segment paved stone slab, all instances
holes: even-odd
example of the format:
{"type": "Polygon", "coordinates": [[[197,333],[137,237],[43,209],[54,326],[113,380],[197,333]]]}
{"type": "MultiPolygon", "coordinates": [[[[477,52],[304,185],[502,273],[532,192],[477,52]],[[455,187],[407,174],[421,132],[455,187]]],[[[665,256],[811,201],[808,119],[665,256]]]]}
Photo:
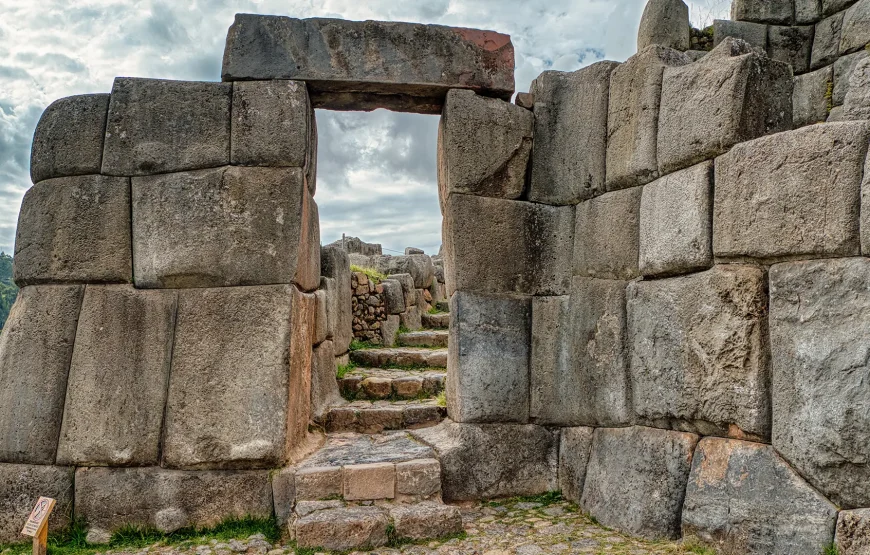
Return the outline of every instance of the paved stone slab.
{"type": "Polygon", "coordinates": [[[535,117],[530,111],[501,100],[482,97],[469,90],[454,90],[449,92],[440,123],[438,149],[439,171],[439,196],[443,207],[450,194],[459,193],[499,198],[518,199],[524,191],[532,146],[535,117]]]}
{"type": "Polygon", "coordinates": [[[351,289],[351,279],[350,264],[347,252],[339,248],[326,246],[321,248],[321,271],[324,276],[335,280],[333,290],[332,285],[328,283],[328,290],[330,299],[334,304],[333,311],[336,315],[333,339],[336,356],[346,354],[353,337],[352,322],[353,317],[351,296],[345,293],[351,289]]]}
{"type": "Polygon", "coordinates": [[[586,474],[591,451],[594,434],[594,428],[582,427],[562,428],[560,432],[559,465],[559,486],[565,498],[575,503],[579,503],[584,489],[586,474]]]}
{"type": "Polygon", "coordinates": [[[840,12],[819,22],[815,27],[811,58],[811,67],[814,69],[834,63],[838,59],[841,36],[842,25],[845,12],[840,12]]]}
{"type": "Polygon", "coordinates": [[[845,256],[859,254],[858,212],[860,187],[870,134],[870,125],[865,122],[844,122],[812,126],[755,140],[737,146],[716,161],[716,178],[714,212],[714,253],[717,259],[772,261],[798,257],[845,256]]]}
{"type": "Polygon", "coordinates": [[[694,450],[699,438],[693,434],[638,427],[624,428],[602,428],[596,429],[580,507],[605,526],[646,538],[677,538],[680,533],[680,515],[694,450]]]}
{"type": "Polygon", "coordinates": [[[798,127],[825,122],[829,115],[829,92],[833,85],[833,65],[795,77],[794,84],[793,104],[794,126],[798,127]]]}
{"type": "Polygon", "coordinates": [[[341,467],[322,467],[311,466],[298,470],[295,474],[295,488],[296,500],[319,500],[342,495],[343,489],[343,473],[341,467]]]}
{"type": "Polygon", "coordinates": [[[445,505],[435,502],[426,502],[410,505],[402,505],[391,508],[389,514],[393,521],[397,537],[415,540],[420,540],[443,537],[458,534],[463,531],[463,521],[461,513],[457,507],[445,505]]]}
{"type": "Polygon", "coordinates": [[[222,75],[224,81],[290,79],[307,82],[314,108],[341,110],[372,110],[378,108],[433,114],[440,113],[448,90],[461,88],[508,100],[514,91],[514,49],[509,36],[491,31],[405,23],[368,21],[362,22],[322,18],[304,19],[246,14],[237,14],[228,36],[224,54],[222,75]]]}
{"type": "Polygon", "coordinates": [[[870,0],[859,0],[846,11],[844,18],[841,36],[840,51],[840,55],[863,49],[870,41],[870,0]]]}
{"type": "Polygon", "coordinates": [[[637,187],[629,189],[611,192],[580,204],[576,206],[576,224],[574,232],[573,275],[611,279],[631,280],[639,275],[638,259],[639,253],[640,209],[642,188],[637,187]]]}
{"type": "Polygon", "coordinates": [[[49,105],[43,113],[35,130],[31,151],[30,174],[33,184],[51,178],[100,173],[108,107],[110,95],[106,94],[76,95],[60,99],[49,105]]]}
{"type": "Polygon", "coordinates": [[[837,516],[837,508],[807,484],[770,446],[742,441],[706,438],[699,443],[695,453],[683,508],[682,531],[684,536],[695,536],[716,547],[736,553],[758,554],[767,553],[820,553],[830,544],[837,516]]]}
{"type": "Polygon", "coordinates": [[[387,430],[417,429],[434,426],[440,423],[446,415],[446,408],[440,407],[434,399],[422,401],[415,400],[401,401],[356,401],[345,406],[332,408],[326,416],[326,428],[329,433],[342,432],[352,432],[368,434],[379,434],[387,430]]]}
{"type": "Polygon", "coordinates": [[[768,438],[770,433],[770,409],[765,325],[767,305],[764,270],[753,266],[722,265],[705,272],[677,278],[631,283],[628,288],[628,330],[632,342],[631,374],[635,413],[639,423],[698,432],[707,435],[768,438]]]}
{"type": "Polygon", "coordinates": [[[130,209],[130,183],[128,179],[93,175],[60,178],[43,181],[29,189],[24,197],[18,219],[15,244],[14,279],[19,286],[44,283],[95,282],[131,282],[130,209]]]}
{"type": "Polygon", "coordinates": [[[864,462],[870,455],[870,415],[865,409],[870,399],[866,384],[870,376],[866,338],[870,330],[870,260],[862,258],[822,261],[808,261],[774,265],[770,272],[771,304],[770,328],[771,342],[773,406],[773,445],[808,481],[844,509],[870,507],[870,470],[864,462]]]}
{"type": "Polygon", "coordinates": [[[368,501],[388,499],[393,499],[395,495],[396,467],[391,463],[371,463],[350,465],[343,467],[343,498],[349,501],[368,501]]]}
{"type": "Polygon", "coordinates": [[[57,457],[58,464],[80,466],[146,466],[159,464],[159,447],[169,376],[176,313],[177,295],[175,291],[140,291],[129,285],[91,286],[86,288],[79,319],[67,386],[67,391],[57,457]]]}
{"type": "Polygon", "coordinates": [[[398,347],[396,348],[364,349],[351,352],[351,360],[362,366],[371,367],[417,367],[421,368],[436,367],[446,368],[447,349],[428,349],[412,347],[398,347]]]}
{"type": "Polygon", "coordinates": [[[836,532],[836,538],[835,545],[840,555],[859,555],[863,552],[870,550],[870,509],[860,509],[849,511],[841,511],[838,518],[836,532]]]}
{"type": "Polygon", "coordinates": [[[850,86],[845,98],[844,105],[844,118],[847,120],[866,120],[870,119],[870,57],[863,59],[857,63],[850,78],[850,86]]]}
{"type": "Polygon", "coordinates": [[[426,499],[441,495],[441,469],[440,462],[436,459],[419,459],[396,464],[396,496],[409,496],[413,499],[426,499]]]}
{"type": "Polygon", "coordinates": [[[794,22],[795,0],[735,0],[731,6],[731,19],[735,20],[782,24],[791,26],[794,22]]]}
{"type": "Polygon", "coordinates": [[[402,345],[413,347],[415,346],[426,347],[447,348],[448,344],[448,334],[447,330],[425,330],[413,332],[403,333],[399,335],[398,340],[402,345]]]}
{"type": "Polygon", "coordinates": [[[844,104],[846,96],[850,87],[850,81],[852,73],[859,62],[870,56],[870,52],[863,50],[838,58],[834,65],[834,86],[832,100],[834,106],[839,106],[844,104]]]}
{"type": "Polygon", "coordinates": [[[535,98],[535,139],[533,147],[531,181],[529,200],[552,205],[574,204],[605,192],[607,125],[610,74],[619,65],[614,62],[600,62],[572,73],[548,71],[540,75],[531,86],[535,98]]]}
{"type": "Polygon", "coordinates": [[[719,20],[715,20],[713,24],[714,30],[714,45],[718,46],[728,37],[742,40],[761,51],[766,52],[768,43],[768,25],[743,21],[719,20]]]}
{"type": "Polygon", "coordinates": [[[768,54],[771,59],[790,64],[795,73],[804,73],[810,69],[811,52],[814,41],[814,26],[781,26],[771,25],[768,29],[768,54]]]}
{"type": "Polygon", "coordinates": [[[230,118],[232,91],[232,84],[132,78],[118,78],[114,81],[109,109],[101,173],[108,175],[135,176],[199,169],[227,165],[230,158],[230,118]]]}
{"type": "Polygon", "coordinates": [[[448,420],[436,427],[412,432],[415,437],[435,448],[441,464],[443,495],[446,501],[465,501],[522,495],[535,495],[558,488],[558,434],[539,426],[531,425],[496,424],[460,424],[448,420]]]}
{"type": "Polygon", "coordinates": [[[70,523],[73,509],[73,481],[74,469],[69,467],[14,464],[0,464],[0,542],[5,544],[20,543],[24,539],[20,532],[36,501],[41,496],[50,497],[58,501],[48,523],[50,533],[55,533],[64,529],[70,523]]]}
{"type": "Polygon", "coordinates": [[[389,521],[383,508],[361,506],[359,507],[349,507],[318,511],[299,519],[295,524],[295,531],[298,548],[316,548],[339,551],[376,548],[388,544],[387,530],[389,521]]]}
{"type": "Polygon", "coordinates": [[[431,314],[427,313],[421,315],[424,328],[433,329],[445,329],[449,328],[450,322],[450,313],[441,313],[431,314]]]}
{"type": "Polygon", "coordinates": [[[434,457],[434,451],[429,447],[411,437],[406,431],[387,431],[382,434],[372,435],[350,433],[330,434],[325,445],[319,450],[300,464],[300,468],[319,467],[339,467],[352,464],[364,464],[388,462],[399,463],[421,459],[430,459],[434,457]]]}
{"type": "Polygon", "coordinates": [[[68,373],[84,286],[32,286],[21,289],[0,335],[0,461],[39,464],[54,464],[62,420],[68,373]]]}
{"type": "Polygon", "coordinates": [[[690,46],[690,36],[689,7],[681,0],[650,0],[646,5],[641,20],[638,33],[637,48],[639,52],[651,45],[658,45],[682,51],[688,50],[690,46]]]}

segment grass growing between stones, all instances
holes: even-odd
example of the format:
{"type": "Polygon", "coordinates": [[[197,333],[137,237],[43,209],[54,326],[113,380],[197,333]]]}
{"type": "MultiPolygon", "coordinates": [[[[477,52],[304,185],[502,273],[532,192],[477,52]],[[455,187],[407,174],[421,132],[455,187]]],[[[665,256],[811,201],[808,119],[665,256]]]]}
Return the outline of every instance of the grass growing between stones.
{"type": "Polygon", "coordinates": [[[336,373],[336,377],[340,380],[345,378],[347,374],[357,369],[357,365],[351,361],[350,363],[343,365],[338,365],[336,373]]]}
{"type": "Polygon", "coordinates": [[[378,284],[388,278],[388,276],[376,270],[371,268],[367,268],[355,265],[350,265],[351,272],[357,272],[365,274],[370,280],[376,284],[378,284]]]}
{"type": "Polygon", "coordinates": [[[349,347],[349,351],[354,351],[372,349],[380,349],[384,347],[370,342],[361,341],[354,339],[349,347]]]}

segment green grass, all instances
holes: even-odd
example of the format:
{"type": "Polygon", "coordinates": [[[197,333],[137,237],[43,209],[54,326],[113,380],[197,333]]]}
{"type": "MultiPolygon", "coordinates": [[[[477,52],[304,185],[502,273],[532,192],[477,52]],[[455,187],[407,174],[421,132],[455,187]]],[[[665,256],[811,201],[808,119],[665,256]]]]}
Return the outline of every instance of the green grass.
{"type": "Polygon", "coordinates": [[[382,348],[382,345],[377,345],[373,343],[354,339],[351,343],[349,350],[352,351],[382,348]]]}
{"type": "Polygon", "coordinates": [[[527,503],[537,503],[543,506],[547,506],[564,501],[561,491],[550,491],[542,494],[530,496],[518,496],[505,499],[491,501],[487,504],[492,507],[518,503],[522,502],[527,503]]]}
{"type": "Polygon", "coordinates": [[[336,373],[336,377],[340,380],[344,378],[347,374],[356,369],[357,369],[357,365],[352,362],[347,363],[349,364],[343,365],[338,365],[336,373]]]}
{"type": "Polygon", "coordinates": [[[442,390],[438,395],[436,398],[437,406],[444,408],[448,407],[447,406],[446,391],[442,390]]]}
{"type": "Polygon", "coordinates": [[[827,82],[827,87],[825,95],[827,106],[827,112],[829,116],[834,107],[833,105],[833,101],[834,83],[832,79],[827,82]]]}
{"type": "Polygon", "coordinates": [[[827,546],[826,545],[822,552],[822,555],[839,555],[839,551],[835,544],[831,544],[827,546]]]}
{"type": "Polygon", "coordinates": [[[366,268],[355,265],[350,265],[351,272],[357,272],[365,274],[368,278],[376,284],[378,284],[387,278],[388,276],[374,269],[370,268],[366,268]]]}
{"type": "Polygon", "coordinates": [[[682,544],[683,549],[688,553],[696,555],[717,555],[716,550],[706,545],[696,537],[687,537],[683,539],[682,544]]]}
{"type": "Polygon", "coordinates": [[[434,305],[427,311],[429,315],[445,314],[449,312],[442,310],[435,305],[434,305]]]}

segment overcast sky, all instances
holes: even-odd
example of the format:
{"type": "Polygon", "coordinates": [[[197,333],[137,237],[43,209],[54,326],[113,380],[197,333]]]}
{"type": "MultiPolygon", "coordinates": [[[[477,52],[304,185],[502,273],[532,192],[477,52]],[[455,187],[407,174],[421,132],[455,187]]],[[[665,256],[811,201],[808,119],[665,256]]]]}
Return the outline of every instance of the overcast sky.
{"type": "MultiPolygon", "coordinates": [[[[0,0],[0,249],[11,253],[21,197],[31,185],[29,177],[30,142],[43,108],[58,98],[81,93],[110,92],[115,75],[186,80],[219,81],[226,32],[238,12],[313,17],[407,21],[489,29],[511,34],[516,51],[517,90],[526,92],[531,81],[545,69],[571,71],[604,59],[622,61],[635,52],[637,26],[646,0],[96,0],[0,0]]],[[[391,113],[381,110],[371,113],[339,113],[318,111],[319,163],[316,200],[320,206],[322,242],[326,244],[346,233],[397,251],[412,245],[434,252],[439,247],[441,217],[437,203],[436,168],[437,117],[391,113]]],[[[694,22],[706,22],[727,12],[728,0],[700,0],[691,5],[694,22]]]]}

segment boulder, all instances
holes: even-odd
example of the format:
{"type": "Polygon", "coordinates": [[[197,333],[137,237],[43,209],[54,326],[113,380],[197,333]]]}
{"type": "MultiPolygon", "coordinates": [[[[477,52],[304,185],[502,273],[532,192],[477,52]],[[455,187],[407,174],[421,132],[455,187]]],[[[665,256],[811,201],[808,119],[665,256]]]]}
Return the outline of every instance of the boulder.
{"type": "Polygon", "coordinates": [[[565,498],[574,503],[579,503],[584,489],[586,473],[591,451],[594,434],[594,428],[582,427],[562,428],[560,434],[559,461],[559,486],[565,498]]]}
{"type": "Polygon", "coordinates": [[[436,449],[441,464],[442,482],[442,493],[446,501],[454,502],[526,495],[536,495],[558,489],[558,452],[559,434],[535,425],[501,424],[461,424],[446,420],[438,426],[410,432],[414,437],[436,449]]]}
{"type": "Polygon", "coordinates": [[[794,80],[793,111],[794,127],[800,127],[813,124],[825,122],[829,115],[829,92],[833,85],[833,66],[828,66],[812,72],[796,76],[794,80]]]}
{"type": "Polygon", "coordinates": [[[224,54],[222,76],[224,81],[287,79],[307,82],[314,107],[336,110],[373,110],[377,108],[432,114],[439,114],[449,89],[471,89],[483,95],[508,100],[514,91],[514,49],[509,36],[490,31],[408,23],[368,21],[362,22],[322,18],[303,19],[238,13],[228,35],[224,54]]]}
{"type": "Polygon", "coordinates": [[[863,59],[857,63],[850,77],[850,86],[845,98],[844,105],[844,118],[847,120],[870,120],[870,57],[863,59]]]}
{"type": "Polygon", "coordinates": [[[130,285],[91,286],[86,288],[79,318],[67,385],[67,391],[57,457],[57,464],[76,466],[146,466],[159,464],[159,448],[170,367],[178,293],[174,291],[137,291],[130,285]]]}
{"type": "Polygon", "coordinates": [[[861,182],[870,134],[870,125],[866,122],[845,122],[816,125],[774,135],[738,145],[716,161],[716,177],[713,230],[716,259],[773,261],[803,257],[812,258],[857,255],[860,251],[858,226],[861,182]]]}
{"type": "Polygon", "coordinates": [[[870,52],[863,50],[838,58],[834,64],[834,85],[832,97],[832,102],[835,107],[844,104],[846,96],[849,90],[851,76],[858,63],[870,56],[870,52]]]}
{"type": "Polygon", "coordinates": [[[639,427],[625,428],[599,428],[595,430],[590,459],[580,506],[602,525],[630,534],[650,539],[677,538],[680,534],[680,515],[694,450],[699,438],[694,434],[639,427]]]}
{"type": "Polygon", "coordinates": [[[416,305],[416,292],[414,278],[409,274],[390,274],[389,279],[398,281],[401,283],[404,296],[404,301],[406,309],[416,305]]]}
{"type": "Polygon", "coordinates": [[[840,12],[819,22],[815,27],[811,58],[811,68],[816,69],[836,62],[840,55],[839,50],[842,26],[845,12],[840,12]]]}
{"type": "Polygon", "coordinates": [[[351,296],[348,292],[351,288],[351,279],[350,264],[348,254],[340,248],[328,246],[321,248],[320,260],[322,275],[334,280],[334,290],[332,284],[328,282],[328,291],[331,302],[334,303],[332,310],[336,316],[334,326],[333,339],[336,356],[347,353],[353,337],[352,321],[353,317],[351,296]]]}
{"type": "Polygon", "coordinates": [[[573,275],[611,279],[629,280],[639,276],[638,258],[639,252],[640,207],[643,188],[634,188],[612,192],[578,204],[576,208],[576,226],[574,232],[573,275]]]}
{"type": "Polygon", "coordinates": [[[115,78],[109,108],[101,173],[106,175],[135,176],[200,169],[228,165],[230,160],[230,120],[232,85],[227,83],[191,82],[133,78],[115,78]]]}
{"type": "Polygon", "coordinates": [[[131,282],[130,207],[130,183],[128,179],[92,175],[60,178],[43,181],[29,189],[24,197],[19,215],[15,243],[14,281],[21,287],[34,284],[83,282],[96,283],[131,282]]]}
{"type": "Polygon", "coordinates": [[[573,73],[546,71],[539,76],[533,85],[535,125],[529,200],[550,205],[569,205],[605,193],[608,104],[611,74],[619,63],[607,61],[596,63],[573,73]]]}
{"type": "Polygon", "coordinates": [[[866,385],[870,377],[866,340],[870,326],[870,260],[863,258],[795,262],[773,265],[770,272],[771,313],[770,318],[773,406],[773,446],[813,485],[840,507],[847,509],[870,507],[870,468],[865,462],[870,456],[870,394],[866,385]]]}
{"type": "Polygon", "coordinates": [[[401,282],[397,280],[388,279],[381,282],[384,291],[383,296],[385,305],[385,309],[388,314],[398,315],[405,311],[405,296],[401,282]]]}
{"type": "Polygon", "coordinates": [[[62,531],[70,524],[73,510],[73,483],[74,469],[69,467],[16,464],[0,464],[0,540],[4,545],[22,542],[21,530],[37,499],[41,496],[50,497],[57,501],[55,508],[48,522],[49,530],[53,534],[62,531]]]}
{"type": "Polygon", "coordinates": [[[639,259],[639,271],[646,276],[676,275],[708,268],[713,264],[712,248],[713,162],[709,161],[665,176],[643,187],[640,210],[639,259]]]}
{"type": "Polygon", "coordinates": [[[418,289],[429,287],[434,279],[435,270],[431,258],[427,255],[402,255],[398,256],[383,255],[371,257],[371,267],[387,275],[391,276],[395,274],[408,274],[412,276],[414,281],[414,287],[418,289]]]}
{"type": "Polygon", "coordinates": [[[337,366],[334,351],[334,343],[328,340],[314,348],[311,369],[311,413],[313,418],[318,420],[323,418],[330,407],[345,404],[340,394],[336,377],[337,366]]]}
{"type": "Polygon", "coordinates": [[[699,443],[694,456],[682,516],[682,531],[684,536],[694,536],[728,553],[773,554],[822,553],[832,540],[838,510],[803,480],[770,446],[742,441],[712,438],[705,438],[699,443]]]}
{"type": "Polygon", "coordinates": [[[21,289],[0,335],[0,461],[49,465],[54,464],[63,415],[68,374],[84,286],[32,286],[21,289]]]}
{"type": "Polygon", "coordinates": [[[870,41],[870,0],[859,0],[845,12],[841,34],[840,51],[841,55],[863,49],[870,41]]]}
{"type": "Polygon", "coordinates": [[[438,147],[438,170],[439,192],[442,208],[450,194],[459,193],[509,199],[518,199],[524,191],[531,151],[535,117],[530,111],[501,100],[482,97],[469,90],[452,90],[448,95],[440,123],[438,147]]]}
{"type": "Polygon", "coordinates": [[[870,551],[870,509],[860,509],[849,511],[840,511],[837,523],[835,546],[839,555],[861,555],[870,551]]]}
{"type": "Polygon", "coordinates": [[[794,73],[803,73],[809,70],[811,59],[811,52],[814,42],[814,26],[781,26],[771,25],[768,29],[768,54],[771,59],[792,65],[794,73]]]}
{"type": "Polygon", "coordinates": [[[394,524],[396,535],[400,538],[418,541],[449,536],[454,536],[463,532],[463,519],[459,508],[432,501],[409,505],[399,505],[389,510],[394,524]]]}
{"type": "Polygon", "coordinates": [[[731,6],[731,20],[750,21],[788,25],[794,24],[795,0],[734,0],[731,6]]]}
{"type": "Polygon", "coordinates": [[[664,73],[657,148],[659,169],[662,175],[690,166],[724,153],[733,145],[765,135],[791,129],[792,125],[792,100],[793,80],[792,69],[786,64],[771,60],[753,50],[749,44],[738,39],[727,38],[699,62],[679,67],[667,67],[664,73]]]}
{"type": "Polygon", "coordinates": [[[447,392],[448,413],[454,421],[465,423],[496,422],[529,422],[529,365],[532,303],[530,298],[495,297],[460,291],[451,300],[453,321],[450,329],[447,392]]]}
{"type": "Polygon", "coordinates": [[[356,549],[370,549],[387,545],[389,521],[383,508],[372,506],[351,506],[339,508],[317,511],[298,519],[295,524],[296,544],[301,548],[316,548],[344,552],[356,549]]]}
{"type": "Polygon", "coordinates": [[[683,0],[649,0],[644,10],[639,27],[637,42],[638,53],[651,45],[658,45],[682,51],[688,50],[690,46],[690,35],[689,8],[683,0]]]}
{"type": "Polygon", "coordinates": [[[110,94],[91,94],[66,97],[54,102],[46,108],[41,117],[34,133],[31,152],[30,175],[34,183],[53,178],[100,173],[107,114],[110,94]]]}
{"type": "Polygon", "coordinates": [[[714,20],[713,26],[714,30],[714,45],[719,46],[726,38],[730,37],[744,41],[756,49],[761,52],[767,52],[768,42],[768,25],[743,21],[721,20],[714,20]]]}

